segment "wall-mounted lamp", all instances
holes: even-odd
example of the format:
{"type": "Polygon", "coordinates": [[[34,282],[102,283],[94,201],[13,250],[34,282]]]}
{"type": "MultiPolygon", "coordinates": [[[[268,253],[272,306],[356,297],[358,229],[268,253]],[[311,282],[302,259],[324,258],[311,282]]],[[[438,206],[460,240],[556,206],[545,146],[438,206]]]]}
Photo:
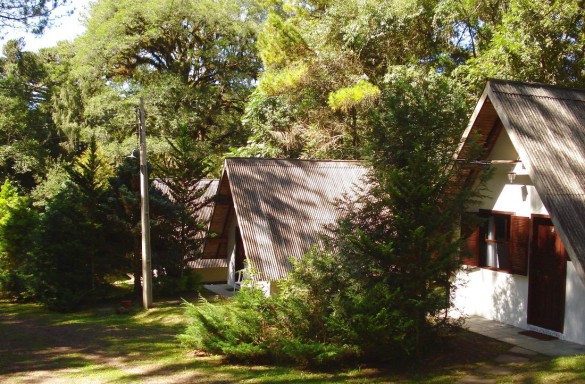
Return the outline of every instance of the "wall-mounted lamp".
{"type": "Polygon", "coordinates": [[[513,171],[511,171],[507,173],[508,179],[510,183],[514,183],[516,177],[516,173],[513,171]]]}
{"type": "Polygon", "coordinates": [[[127,158],[134,159],[138,159],[139,157],[139,153],[138,149],[133,149],[130,154],[125,157],[127,158]]]}

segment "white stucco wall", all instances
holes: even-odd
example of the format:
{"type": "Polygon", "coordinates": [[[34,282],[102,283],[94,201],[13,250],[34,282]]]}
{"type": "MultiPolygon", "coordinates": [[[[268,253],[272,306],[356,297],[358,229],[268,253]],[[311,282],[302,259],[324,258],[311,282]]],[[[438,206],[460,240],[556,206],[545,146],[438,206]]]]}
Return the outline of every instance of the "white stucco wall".
{"type": "MultiPolygon", "coordinates": [[[[535,329],[527,324],[528,284],[529,277],[478,268],[472,268],[458,273],[455,280],[458,286],[454,299],[455,314],[475,315],[513,325],[525,329],[535,329]]],[[[520,162],[514,165],[508,164],[492,165],[494,172],[493,177],[488,182],[486,196],[479,205],[470,210],[475,211],[482,209],[511,212],[516,215],[529,217],[533,214],[548,214],[531,180],[525,165],[520,162]],[[517,174],[515,181],[510,183],[506,174],[512,170],[517,174]]],[[[566,294],[564,332],[560,334],[549,332],[562,339],[585,344],[585,287],[577,275],[572,262],[567,262],[566,294]]],[[[518,160],[518,155],[504,130],[497,141],[488,159],[495,160],[518,160]]]]}
{"type": "Polygon", "coordinates": [[[585,344],[585,286],[578,276],[572,261],[568,261],[567,266],[566,299],[565,314],[563,339],[576,342],[580,344],[585,344]]]}
{"type": "Polygon", "coordinates": [[[237,219],[235,214],[232,219],[227,228],[228,234],[227,259],[229,260],[228,267],[228,284],[233,287],[235,287],[235,238],[237,223],[237,219]]]}
{"type": "MultiPolygon", "coordinates": [[[[517,163],[515,164],[495,164],[491,165],[493,175],[488,181],[486,186],[485,197],[475,209],[484,209],[510,212],[514,212],[515,215],[528,217],[532,214],[548,214],[530,178],[526,163],[517,163]],[[516,173],[516,178],[513,183],[508,182],[508,174],[511,170],[516,173]]],[[[489,160],[518,160],[519,156],[505,131],[503,131],[500,135],[488,159],[489,160]]]]}
{"type": "Polygon", "coordinates": [[[527,277],[480,268],[474,268],[469,271],[461,271],[457,276],[456,283],[458,287],[454,302],[455,309],[465,315],[475,315],[523,328],[527,328],[527,313],[528,281],[527,277]]]}
{"type": "MultiPolygon", "coordinates": [[[[453,302],[454,306],[453,313],[467,316],[474,315],[516,326],[523,329],[539,329],[527,323],[528,285],[528,277],[489,270],[481,268],[471,268],[473,269],[460,271],[456,277],[457,291],[453,302]]],[[[557,333],[552,331],[540,330],[565,340],[585,345],[585,307],[584,303],[585,293],[585,286],[579,278],[572,262],[570,260],[567,264],[566,295],[564,325],[564,333],[557,333]]]]}

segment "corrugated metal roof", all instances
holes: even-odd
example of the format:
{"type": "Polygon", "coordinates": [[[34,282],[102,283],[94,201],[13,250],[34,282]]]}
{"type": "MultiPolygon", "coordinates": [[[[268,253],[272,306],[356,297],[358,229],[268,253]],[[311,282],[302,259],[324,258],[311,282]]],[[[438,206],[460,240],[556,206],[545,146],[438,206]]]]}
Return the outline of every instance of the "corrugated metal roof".
{"type": "Polygon", "coordinates": [[[350,161],[314,160],[255,159],[231,158],[225,161],[224,181],[228,181],[247,259],[256,273],[259,280],[277,280],[285,276],[291,269],[290,258],[300,258],[315,244],[319,243],[319,234],[325,230],[324,226],[334,223],[340,214],[340,210],[336,208],[335,201],[347,195],[352,196],[356,185],[363,187],[363,178],[368,170],[360,162],[350,161]]]}
{"type": "MultiPolygon", "coordinates": [[[[199,204],[204,202],[210,200],[210,203],[204,206],[196,212],[197,219],[208,226],[213,212],[214,204],[213,198],[216,194],[219,183],[219,179],[200,179],[193,187],[193,191],[205,189],[205,192],[193,204],[199,204]]],[[[173,201],[173,197],[167,184],[166,185],[162,179],[153,179],[153,186],[160,191],[172,201],[173,201]]]]}
{"type": "Polygon", "coordinates": [[[193,260],[188,262],[188,267],[194,269],[220,268],[227,268],[228,264],[227,259],[223,258],[224,259],[201,259],[193,260]]]}
{"type": "MultiPolygon", "coordinates": [[[[483,126],[494,129],[497,122],[490,115],[494,111],[509,135],[522,160],[526,164],[536,188],[556,227],[581,278],[585,283],[585,89],[559,87],[547,85],[496,80],[490,80],[475,112],[467,132],[474,130],[485,137],[483,126]]],[[[465,145],[463,145],[460,156],[465,154],[465,145]]]]}

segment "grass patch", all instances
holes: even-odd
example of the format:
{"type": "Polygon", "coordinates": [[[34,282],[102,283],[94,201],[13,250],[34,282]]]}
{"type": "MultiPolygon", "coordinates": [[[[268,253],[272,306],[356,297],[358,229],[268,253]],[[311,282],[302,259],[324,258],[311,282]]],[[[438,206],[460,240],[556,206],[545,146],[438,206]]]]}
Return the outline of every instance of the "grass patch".
{"type": "Polygon", "coordinates": [[[544,383],[548,382],[579,383],[585,381],[585,355],[557,359],[541,357],[522,365],[505,365],[512,372],[504,378],[484,373],[485,366],[496,365],[492,360],[510,346],[466,331],[454,333],[434,356],[418,364],[401,368],[377,367],[352,367],[326,372],[310,372],[287,367],[229,365],[217,356],[199,356],[193,351],[184,350],[176,338],[186,325],[182,306],[177,302],[162,303],[147,312],[134,307],[129,314],[118,315],[113,308],[97,308],[69,314],[53,313],[33,304],[15,304],[0,302],[0,375],[3,383],[51,382],[172,383],[194,382],[203,383],[357,383],[452,383],[467,375],[483,378],[492,378],[501,383],[544,383]]]}

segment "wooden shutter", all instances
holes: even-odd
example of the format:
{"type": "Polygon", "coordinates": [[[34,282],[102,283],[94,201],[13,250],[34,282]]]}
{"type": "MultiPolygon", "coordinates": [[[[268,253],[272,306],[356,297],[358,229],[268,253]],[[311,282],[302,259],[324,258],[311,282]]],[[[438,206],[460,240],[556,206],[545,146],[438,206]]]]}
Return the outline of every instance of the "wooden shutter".
{"type": "Polygon", "coordinates": [[[511,216],[510,235],[510,272],[514,274],[527,275],[528,259],[529,241],[530,227],[531,221],[529,217],[515,216],[511,216]]]}
{"type": "Polygon", "coordinates": [[[477,215],[469,213],[462,216],[461,228],[462,236],[464,239],[464,243],[461,252],[461,260],[463,264],[471,266],[479,266],[480,244],[480,228],[477,215]]]}

